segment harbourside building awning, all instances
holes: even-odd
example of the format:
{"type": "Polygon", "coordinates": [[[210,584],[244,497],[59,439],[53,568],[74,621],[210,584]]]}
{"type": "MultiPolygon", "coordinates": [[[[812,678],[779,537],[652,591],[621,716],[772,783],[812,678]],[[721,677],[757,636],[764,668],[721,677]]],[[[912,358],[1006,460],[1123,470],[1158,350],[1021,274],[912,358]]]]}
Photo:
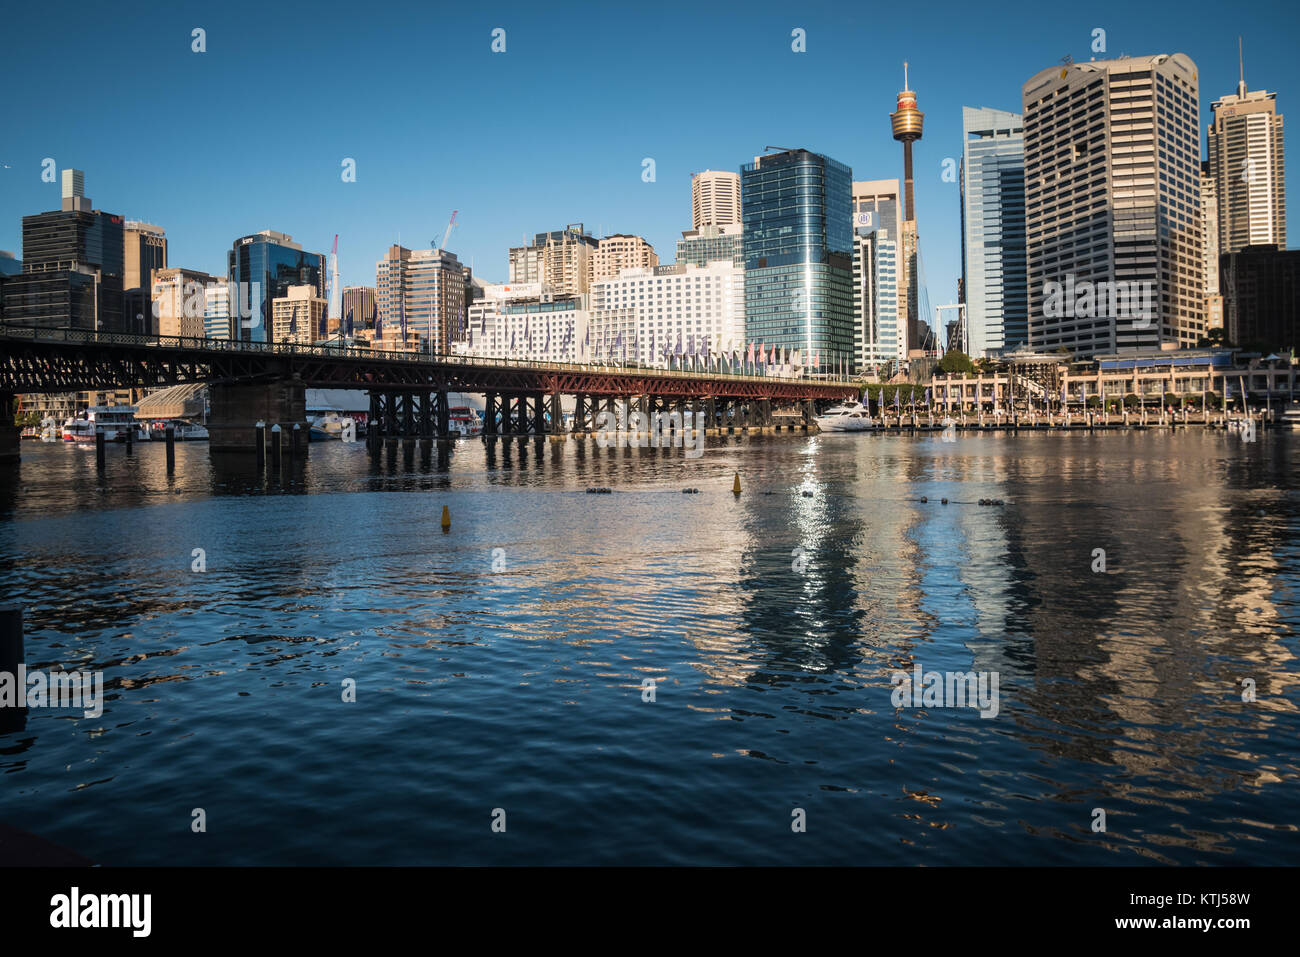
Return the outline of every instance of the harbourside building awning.
{"type": "Polygon", "coordinates": [[[139,401],[136,413],[137,420],[185,419],[200,420],[204,417],[207,397],[207,386],[203,383],[191,383],[166,388],[150,394],[139,401]]]}

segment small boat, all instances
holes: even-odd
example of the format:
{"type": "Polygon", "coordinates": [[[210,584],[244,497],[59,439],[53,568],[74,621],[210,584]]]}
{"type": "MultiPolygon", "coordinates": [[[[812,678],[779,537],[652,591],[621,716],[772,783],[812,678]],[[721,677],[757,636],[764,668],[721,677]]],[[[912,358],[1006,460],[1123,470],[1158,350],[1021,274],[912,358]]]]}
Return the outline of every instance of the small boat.
{"type": "Polygon", "coordinates": [[[814,419],[819,429],[824,432],[854,432],[867,431],[876,427],[876,423],[871,418],[868,409],[859,402],[849,402],[829,409],[814,419]]]}
{"type": "Polygon", "coordinates": [[[1278,417],[1276,423],[1279,428],[1300,429],[1300,403],[1290,402],[1278,417]]]}
{"type": "Polygon", "coordinates": [[[335,412],[330,412],[317,416],[310,424],[309,432],[308,441],[341,440],[346,432],[350,428],[354,437],[356,433],[356,422],[350,417],[341,415],[335,412]]]}

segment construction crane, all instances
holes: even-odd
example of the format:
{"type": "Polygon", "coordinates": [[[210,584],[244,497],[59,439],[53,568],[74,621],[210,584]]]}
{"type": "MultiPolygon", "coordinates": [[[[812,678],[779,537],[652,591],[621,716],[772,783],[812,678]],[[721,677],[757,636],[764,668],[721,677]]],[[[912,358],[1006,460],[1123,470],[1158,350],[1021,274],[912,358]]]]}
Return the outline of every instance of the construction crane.
{"type": "Polygon", "coordinates": [[[441,245],[435,246],[436,249],[445,251],[448,240],[456,222],[456,217],[459,210],[453,210],[450,220],[444,234],[441,245]]]}

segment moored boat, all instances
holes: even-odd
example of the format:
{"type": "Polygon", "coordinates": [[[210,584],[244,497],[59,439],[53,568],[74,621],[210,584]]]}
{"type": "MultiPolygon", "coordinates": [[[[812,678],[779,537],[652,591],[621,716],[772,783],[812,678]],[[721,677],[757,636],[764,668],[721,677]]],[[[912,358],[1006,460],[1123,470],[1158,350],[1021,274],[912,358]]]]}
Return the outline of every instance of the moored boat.
{"type": "Polygon", "coordinates": [[[861,402],[851,401],[826,410],[823,414],[814,418],[819,429],[824,432],[854,432],[867,431],[876,427],[876,423],[872,419],[867,408],[861,402]]]}

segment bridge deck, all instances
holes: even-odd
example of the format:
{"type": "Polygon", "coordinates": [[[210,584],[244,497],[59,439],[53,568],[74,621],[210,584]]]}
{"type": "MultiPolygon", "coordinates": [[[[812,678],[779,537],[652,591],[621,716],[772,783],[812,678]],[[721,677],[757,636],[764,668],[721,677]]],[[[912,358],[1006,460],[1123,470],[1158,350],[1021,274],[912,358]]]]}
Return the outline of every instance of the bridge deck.
{"type": "Polygon", "coordinates": [[[787,378],[716,371],[671,370],[633,365],[521,361],[512,359],[346,349],[296,344],[139,335],[0,324],[0,392],[54,392],[171,385],[204,381],[232,382],[292,378],[307,386],[397,390],[424,389],[473,392],[586,394],[596,396],[631,396],[761,398],[794,401],[855,397],[859,390],[851,380],[835,378],[787,378]]]}

